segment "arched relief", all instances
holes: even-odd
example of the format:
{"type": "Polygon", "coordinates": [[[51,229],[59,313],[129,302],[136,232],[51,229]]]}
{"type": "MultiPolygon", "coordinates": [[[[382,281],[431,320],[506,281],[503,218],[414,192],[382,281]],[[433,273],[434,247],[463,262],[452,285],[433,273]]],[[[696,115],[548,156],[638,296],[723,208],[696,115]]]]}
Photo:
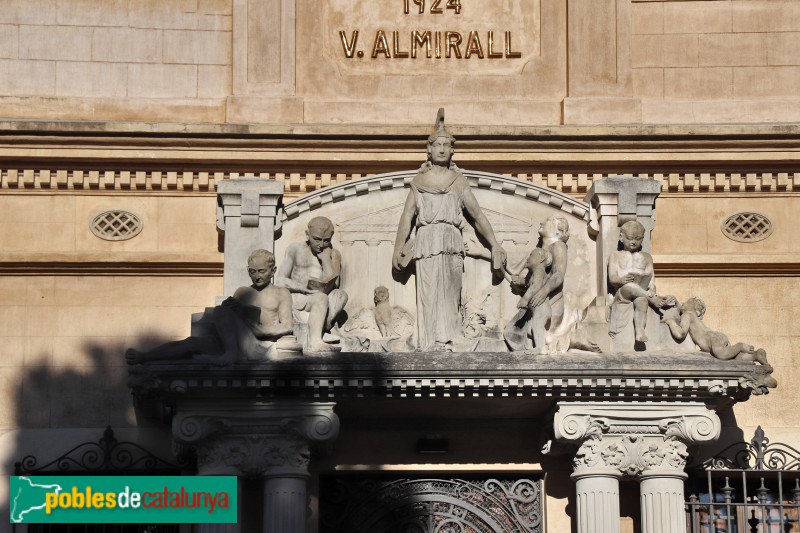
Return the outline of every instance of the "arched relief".
{"type": "MultiPolygon", "coordinates": [[[[391,260],[397,227],[409,189],[408,185],[418,171],[411,170],[377,175],[366,179],[321,189],[285,205],[275,251],[280,266],[289,243],[305,240],[305,232],[309,219],[318,216],[329,217],[335,224],[334,246],[342,253],[341,287],[350,295],[346,310],[351,319],[357,318],[363,310],[374,309],[374,289],[382,285],[389,289],[391,305],[400,307],[414,317],[416,307],[416,292],[413,280],[394,278],[391,269],[391,260]]],[[[551,214],[563,215],[570,225],[569,264],[564,286],[566,314],[575,316],[590,303],[595,279],[595,245],[588,233],[589,206],[557,191],[494,174],[467,170],[463,171],[473,189],[474,195],[493,228],[497,239],[507,251],[511,271],[520,269],[531,250],[537,245],[539,224],[551,214]]],[[[492,278],[488,261],[468,256],[464,263],[463,296],[465,327],[476,335],[501,339],[503,327],[514,316],[519,296],[512,295],[508,282],[492,278]]],[[[472,227],[467,225],[462,232],[470,252],[480,252],[482,247],[472,227]]]]}
{"type": "MultiPolygon", "coordinates": [[[[304,212],[316,209],[328,203],[338,202],[350,197],[366,195],[397,188],[406,188],[416,174],[417,169],[376,175],[363,179],[323,188],[284,205],[281,222],[295,218],[304,212]]],[[[588,221],[589,213],[588,205],[558,191],[534,184],[520,181],[497,174],[461,169],[472,187],[498,191],[507,194],[516,195],[560,209],[577,217],[588,221]]]]}

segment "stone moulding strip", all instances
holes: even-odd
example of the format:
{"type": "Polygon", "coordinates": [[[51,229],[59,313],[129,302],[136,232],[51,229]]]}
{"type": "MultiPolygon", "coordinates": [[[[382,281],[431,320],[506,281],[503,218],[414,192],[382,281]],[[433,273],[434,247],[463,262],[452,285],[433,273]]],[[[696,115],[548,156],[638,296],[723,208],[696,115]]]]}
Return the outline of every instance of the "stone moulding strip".
{"type": "Polygon", "coordinates": [[[550,397],[590,398],[603,400],[624,399],[670,400],[683,399],[721,403],[746,399],[754,389],[753,384],[760,367],[751,363],[717,361],[708,355],[674,354],[649,355],[639,354],[565,354],[532,358],[519,353],[403,354],[340,353],[334,358],[307,357],[265,363],[218,368],[195,364],[155,363],[130,367],[130,385],[139,394],[148,394],[148,389],[171,395],[225,395],[254,394],[271,397],[299,394],[316,399],[332,399],[350,397],[425,398],[550,397]]]}
{"type": "MultiPolygon", "coordinates": [[[[50,168],[0,167],[0,190],[49,192],[60,191],[171,192],[214,193],[220,181],[242,177],[257,177],[282,181],[288,197],[296,197],[328,187],[371,179],[376,176],[369,171],[376,163],[364,162],[365,173],[337,172],[337,163],[330,162],[331,172],[258,172],[187,170],[176,171],[153,169],[134,170],[126,169],[101,170],[50,168]]],[[[594,181],[619,174],[632,175],[662,182],[664,193],[753,192],[800,192],[800,172],[771,172],[755,171],[747,173],[715,172],[643,173],[626,166],[620,168],[618,172],[591,173],[571,172],[545,173],[525,172],[532,166],[540,166],[540,162],[523,163],[520,171],[491,175],[571,194],[585,194],[594,181]]],[[[414,170],[397,172],[414,175],[414,170]]],[[[482,173],[466,171],[468,175],[482,173]]],[[[355,164],[348,162],[348,168],[355,164]]]]}
{"type": "Polygon", "coordinates": [[[715,276],[738,277],[795,277],[800,276],[800,264],[795,262],[779,263],[704,263],[671,263],[660,262],[656,259],[654,266],[657,277],[692,277],[715,276]]]}
{"type": "Polygon", "coordinates": [[[213,277],[220,277],[223,273],[223,262],[168,262],[134,261],[129,262],[117,261],[102,262],[64,261],[10,261],[6,262],[0,259],[0,274],[5,275],[35,276],[40,275],[70,275],[81,276],[85,275],[138,276],[213,277]]]}
{"type": "MultiPolygon", "coordinates": [[[[397,188],[406,188],[416,174],[417,170],[411,170],[377,175],[357,181],[333,186],[307,195],[284,206],[282,220],[291,220],[301,214],[344,199],[397,188]]],[[[464,174],[471,186],[480,189],[494,190],[506,194],[519,196],[554,207],[586,221],[589,217],[589,205],[552,189],[496,174],[464,170],[464,174]]]]}

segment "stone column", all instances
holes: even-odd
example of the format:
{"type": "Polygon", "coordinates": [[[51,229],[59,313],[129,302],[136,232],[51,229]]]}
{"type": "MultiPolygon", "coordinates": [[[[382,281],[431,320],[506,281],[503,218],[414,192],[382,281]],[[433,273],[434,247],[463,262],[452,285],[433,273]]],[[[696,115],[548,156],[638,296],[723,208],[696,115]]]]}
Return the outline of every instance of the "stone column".
{"type": "Polygon", "coordinates": [[[620,533],[619,482],[621,474],[617,469],[601,467],[576,470],[571,477],[576,482],[576,520],[578,533],[620,533]]]}
{"type": "Polygon", "coordinates": [[[259,248],[274,251],[274,235],[277,224],[278,205],[283,195],[284,187],[282,182],[257,178],[238,178],[217,183],[218,195],[217,228],[224,233],[224,277],[223,298],[232,295],[237,288],[251,284],[247,271],[246,260],[252,251],[259,248]]]}
{"type": "Polygon", "coordinates": [[[642,533],[684,533],[686,529],[686,520],[684,508],[684,481],[687,476],[683,471],[661,472],[651,470],[643,472],[640,476],[640,498],[642,521],[642,533]]]}
{"type": "Polygon", "coordinates": [[[640,480],[642,533],[671,533],[685,530],[683,487],[688,445],[715,440],[719,436],[720,423],[716,414],[701,403],[662,404],[653,402],[608,403],[594,402],[572,403],[560,402],[554,414],[553,434],[556,441],[578,447],[573,459],[574,472],[571,477],[576,481],[576,520],[578,533],[617,533],[619,529],[619,479],[627,477],[640,480]]]}
{"type": "MultiPolygon", "coordinates": [[[[192,447],[196,451],[200,473],[260,477],[264,483],[263,533],[305,533],[308,507],[307,484],[309,477],[308,468],[312,445],[329,445],[338,435],[339,422],[331,403],[279,402],[268,404],[254,402],[247,405],[231,405],[225,410],[180,409],[173,421],[173,436],[178,443],[192,447]]],[[[220,529],[220,533],[229,533],[237,530],[220,529]]],[[[217,533],[216,529],[207,533],[217,533]]]]}

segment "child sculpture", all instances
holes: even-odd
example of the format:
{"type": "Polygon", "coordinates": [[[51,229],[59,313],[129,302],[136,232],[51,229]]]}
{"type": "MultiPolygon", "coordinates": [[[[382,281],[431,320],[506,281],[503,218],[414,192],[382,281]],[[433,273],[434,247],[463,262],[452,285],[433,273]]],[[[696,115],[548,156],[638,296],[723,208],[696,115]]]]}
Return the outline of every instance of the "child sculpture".
{"type": "Polygon", "coordinates": [[[504,335],[507,344],[513,350],[524,350],[528,353],[537,354],[547,353],[547,332],[558,327],[564,315],[563,286],[567,265],[567,241],[569,237],[569,226],[567,220],[559,215],[551,215],[540,224],[539,234],[542,239],[541,247],[533,250],[530,254],[526,263],[526,267],[529,273],[527,282],[519,275],[511,277],[511,283],[525,288],[524,294],[516,306],[521,310],[505,328],[504,335]]]}
{"type": "Polygon", "coordinates": [[[725,334],[710,329],[702,322],[706,309],[705,303],[697,297],[689,299],[680,306],[680,318],[670,318],[665,321],[668,326],[673,337],[680,342],[684,340],[688,333],[692,340],[702,351],[709,353],[718,359],[725,360],[736,359],[746,361],[756,361],[764,365],[768,365],[765,349],[755,349],[752,345],[741,343],[731,344],[729,340],[725,334]]]}
{"type": "Polygon", "coordinates": [[[675,304],[674,299],[657,296],[655,287],[653,261],[651,254],[640,250],[645,233],[645,227],[638,221],[629,221],[622,225],[620,233],[621,250],[613,252],[609,258],[608,273],[608,281],[616,290],[609,320],[609,335],[614,338],[631,319],[631,305],[633,309],[633,323],[636,342],[643,343],[648,341],[645,331],[648,307],[652,306],[659,309],[675,304]]]}

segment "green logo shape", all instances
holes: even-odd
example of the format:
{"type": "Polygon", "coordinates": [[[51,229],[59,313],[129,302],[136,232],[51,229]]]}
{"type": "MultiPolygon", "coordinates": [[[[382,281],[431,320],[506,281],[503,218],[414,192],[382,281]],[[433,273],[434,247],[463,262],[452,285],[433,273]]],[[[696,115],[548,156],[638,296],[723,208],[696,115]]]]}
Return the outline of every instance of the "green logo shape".
{"type": "Polygon", "coordinates": [[[237,523],[237,478],[233,476],[12,476],[10,480],[10,523],[237,523]]]}

